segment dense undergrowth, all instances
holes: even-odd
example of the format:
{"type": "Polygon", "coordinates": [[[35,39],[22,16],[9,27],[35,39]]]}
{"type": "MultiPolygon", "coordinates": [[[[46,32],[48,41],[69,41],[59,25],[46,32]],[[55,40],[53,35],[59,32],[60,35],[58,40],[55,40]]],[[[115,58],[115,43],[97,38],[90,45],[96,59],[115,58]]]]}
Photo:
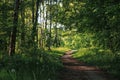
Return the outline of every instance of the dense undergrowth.
{"type": "Polygon", "coordinates": [[[77,49],[78,51],[77,53],[73,54],[73,57],[78,59],[79,60],[89,64],[92,65],[96,66],[112,75],[115,77],[120,78],[119,76],[120,70],[120,51],[116,51],[114,52],[110,49],[106,47],[108,46],[106,41],[105,40],[106,38],[101,36],[104,34],[97,32],[99,33],[90,33],[86,32],[82,33],[84,32],[79,33],[74,30],[72,31],[67,31],[63,33],[63,40],[64,46],[68,47],[72,49],[77,49]],[[102,38],[104,39],[101,39],[102,38]]]}
{"type": "Polygon", "coordinates": [[[15,55],[11,57],[12,56],[3,56],[0,61],[0,80],[56,80],[57,78],[57,72],[62,66],[61,61],[60,63],[59,57],[64,53],[57,51],[55,51],[55,49],[52,51],[45,51],[41,50],[37,49],[39,50],[33,50],[29,53],[19,54],[15,54],[15,55]]]}

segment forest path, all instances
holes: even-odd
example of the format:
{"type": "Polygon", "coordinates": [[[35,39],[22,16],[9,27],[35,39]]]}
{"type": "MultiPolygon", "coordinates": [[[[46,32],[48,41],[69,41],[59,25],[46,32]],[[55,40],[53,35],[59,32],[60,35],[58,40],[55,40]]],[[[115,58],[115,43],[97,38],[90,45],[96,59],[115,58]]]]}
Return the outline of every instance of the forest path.
{"type": "Polygon", "coordinates": [[[62,62],[64,66],[64,68],[60,71],[59,80],[114,80],[112,79],[107,75],[104,74],[106,73],[104,73],[99,69],[97,67],[91,66],[88,65],[73,58],[72,55],[72,53],[75,51],[69,50],[71,51],[67,51],[64,56],[61,57],[62,62]]]}

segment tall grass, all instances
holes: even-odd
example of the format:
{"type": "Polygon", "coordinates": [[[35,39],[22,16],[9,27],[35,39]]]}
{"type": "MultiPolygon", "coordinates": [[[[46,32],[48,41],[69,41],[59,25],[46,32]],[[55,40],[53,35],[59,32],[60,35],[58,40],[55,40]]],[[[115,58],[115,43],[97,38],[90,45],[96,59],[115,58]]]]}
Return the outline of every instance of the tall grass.
{"type": "Polygon", "coordinates": [[[89,65],[93,65],[98,67],[103,70],[104,70],[113,75],[117,77],[119,77],[120,69],[120,63],[119,65],[120,61],[120,56],[115,57],[117,56],[110,51],[111,50],[106,50],[98,48],[81,48],[81,50],[80,48],[76,54],[73,54],[73,57],[79,59],[77,60],[82,61],[89,64],[89,65]]]}
{"type": "Polygon", "coordinates": [[[31,52],[22,54],[17,54],[11,57],[7,56],[2,57],[0,64],[0,80],[57,80],[57,74],[56,74],[59,69],[61,66],[61,64],[58,58],[54,56],[55,52],[54,54],[53,51],[50,55],[49,53],[48,53],[44,51],[37,49],[39,50],[34,51],[32,50],[31,52]],[[53,57],[51,54],[52,54],[53,53],[53,54],[53,57]]]}

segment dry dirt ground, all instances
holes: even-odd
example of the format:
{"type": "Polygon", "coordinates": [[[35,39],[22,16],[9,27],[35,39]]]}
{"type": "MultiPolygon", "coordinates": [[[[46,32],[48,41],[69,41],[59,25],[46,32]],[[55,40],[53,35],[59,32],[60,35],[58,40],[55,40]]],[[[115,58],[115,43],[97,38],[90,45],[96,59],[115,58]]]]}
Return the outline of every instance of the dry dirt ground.
{"type": "Polygon", "coordinates": [[[110,76],[106,73],[102,71],[98,68],[93,66],[90,66],[73,58],[71,54],[74,52],[71,50],[66,52],[65,51],[65,55],[61,57],[62,62],[64,66],[64,68],[60,71],[59,80],[116,80],[112,78],[110,77],[112,76],[110,76]]]}

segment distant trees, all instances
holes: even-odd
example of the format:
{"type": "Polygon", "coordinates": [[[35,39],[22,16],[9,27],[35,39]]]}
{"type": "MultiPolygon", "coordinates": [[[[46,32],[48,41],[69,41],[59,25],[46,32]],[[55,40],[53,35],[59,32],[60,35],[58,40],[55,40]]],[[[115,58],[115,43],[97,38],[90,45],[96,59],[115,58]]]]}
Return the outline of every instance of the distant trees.
{"type": "MultiPolygon", "coordinates": [[[[106,49],[107,48],[111,49],[114,52],[119,51],[120,47],[120,41],[119,43],[120,38],[120,36],[119,38],[120,32],[118,30],[120,29],[119,25],[120,21],[119,9],[120,3],[118,0],[116,4],[116,1],[114,0],[105,0],[107,1],[101,0],[92,1],[90,0],[81,0],[83,1],[78,0],[72,1],[74,0],[67,1],[69,0],[63,0],[62,2],[63,6],[58,8],[58,15],[59,23],[63,24],[68,27],[65,28],[71,30],[73,27],[73,29],[77,29],[79,33],[80,32],[95,33],[96,35],[96,42],[94,43],[98,43],[94,45],[98,46],[101,46],[106,49]]],[[[55,16],[54,17],[55,19],[55,16]]]]}
{"type": "Polygon", "coordinates": [[[57,10],[59,1],[57,0],[56,1],[52,0],[47,0],[43,1],[37,0],[25,0],[27,1],[21,0],[10,1],[8,0],[2,0],[0,4],[0,37],[0,43],[3,44],[4,44],[4,46],[0,46],[0,50],[4,51],[8,53],[10,54],[8,55],[12,55],[16,53],[22,53],[32,48],[40,48],[42,49],[46,47],[50,50],[50,47],[54,44],[56,44],[57,47],[58,33],[57,24],[59,23],[58,20],[58,12],[57,10]],[[54,10],[57,13],[53,13],[54,10]],[[52,17],[56,16],[56,19],[52,17]],[[13,6],[14,4],[14,8],[13,6]]]}
{"type": "Polygon", "coordinates": [[[18,52],[22,53],[25,49],[22,49],[28,47],[41,48],[48,47],[49,50],[52,45],[58,46],[59,44],[59,29],[56,27],[60,24],[64,25],[66,30],[67,29],[69,30],[73,29],[77,29],[78,32],[86,32],[95,33],[96,35],[96,44],[94,44],[98,46],[102,45],[102,47],[111,49],[114,53],[120,49],[120,44],[119,39],[120,41],[119,33],[120,35],[119,29],[120,29],[119,25],[120,21],[119,9],[120,3],[119,1],[111,0],[105,0],[107,1],[99,0],[95,1],[85,0],[80,1],[78,0],[72,1],[74,0],[67,1],[69,0],[47,0],[43,1],[37,0],[25,0],[27,1],[19,0],[12,1],[3,0],[0,4],[0,10],[1,8],[0,15],[0,40],[1,44],[5,44],[5,46],[0,46],[1,48],[0,49],[7,49],[6,51],[8,51],[10,56],[13,53],[18,52]],[[13,5],[15,6],[13,8],[12,4],[13,5]],[[9,50],[8,50],[8,46],[9,48],[9,50]]]}

